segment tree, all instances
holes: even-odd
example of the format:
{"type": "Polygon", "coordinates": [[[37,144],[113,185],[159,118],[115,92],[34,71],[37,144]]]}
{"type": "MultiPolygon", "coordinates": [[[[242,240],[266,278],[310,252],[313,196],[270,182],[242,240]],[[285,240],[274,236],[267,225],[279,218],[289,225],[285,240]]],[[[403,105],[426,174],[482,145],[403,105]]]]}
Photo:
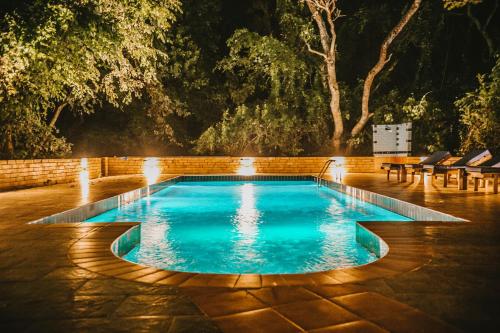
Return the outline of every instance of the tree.
{"type": "Polygon", "coordinates": [[[500,132],[500,57],[497,57],[496,64],[489,75],[478,75],[478,88],[471,92],[466,93],[463,97],[455,101],[455,105],[459,111],[460,115],[460,121],[463,126],[463,130],[461,136],[462,142],[460,151],[465,152],[479,148],[492,148],[493,150],[500,149],[500,139],[498,135],[500,132]]]}
{"type": "MultiPolygon", "coordinates": [[[[46,123],[49,135],[38,139],[42,150],[53,138],[54,128],[62,110],[69,109],[81,113],[90,113],[105,102],[117,107],[130,104],[133,99],[140,97],[145,93],[158,91],[159,82],[157,76],[158,64],[168,56],[156,48],[158,43],[164,41],[165,33],[171,26],[179,7],[178,0],[139,0],[134,2],[105,0],[51,0],[47,1],[35,1],[26,12],[9,14],[5,18],[6,29],[1,34],[2,47],[0,51],[0,107],[3,113],[16,113],[16,118],[39,119],[39,125],[44,125],[47,117],[52,116],[46,123]]],[[[45,156],[39,148],[28,152],[32,156],[45,156]]],[[[2,124],[13,139],[12,128],[21,128],[2,124]]],[[[8,147],[21,147],[17,144],[8,143],[8,147]]],[[[3,119],[13,119],[4,115],[3,119]]]]}
{"type": "MultiPolygon", "coordinates": [[[[323,58],[326,70],[329,88],[331,96],[330,107],[334,122],[335,129],[332,141],[332,145],[334,152],[339,152],[341,149],[342,138],[344,134],[344,127],[340,105],[340,92],[337,78],[336,63],[337,41],[337,34],[335,30],[335,22],[342,16],[336,0],[305,0],[318,29],[321,43],[322,51],[318,51],[312,48],[307,39],[305,41],[310,52],[323,58]]],[[[381,46],[378,61],[365,78],[363,91],[361,115],[358,121],[351,130],[350,139],[348,142],[348,151],[350,151],[355,142],[354,140],[361,132],[372,115],[369,111],[369,99],[372,85],[375,78],[390,60],[390,55],[388,58],[388,49],[393,41],[405,27],[420,6],[421,0],[414,0],[408,11],[403,16],[396,26],[392,29],[384,40],[381,46]]]]}
{"type": "Polygon", "coordinates": [[[335,21],[341,16],[340,11],[337,7],[337,0],[305,0],[305,1],[318,28],[322,50],[320,51],[313,49],[310,44],[310,35],[304,39],[310,52],[323,58],[327,76],[328,88],[331,96],[329,105],[334,125],[334,132],[332,138],[332,145],[334,152],[339,152],[341,148],[341,144],[342,136],[344,131],[342,115],[340,107],[340,90],[337,78],[336,63],[337,41],[337,35],[335,29],[335,21]]]}
{"type": "MultiPolygon", "coordinates": [[[[279,40],[271,36],[261,36],[256,33],[243,29],[236,31],[228,41],[229,55],[218,63],[218,69],[227,75],[227,87],[231,102],[235,106],[226,110],[222,120],[207,129],[197,141],[196,153],[221,153],[235,155],[249,154],[264,155],[296,155],[302,152],[304,145],[321,145],[321,136],[326,130],[326,123],[321,112],[324,108],[321,77],[314,69],[317,65],[311,66],[289,43],[294,44],[294,38],[290,35],[279,40]]],[[[289,28],[294,23],[287,21],[289,28]]],[[[286,16],[288,21],[291,16],[286,16]]]]}

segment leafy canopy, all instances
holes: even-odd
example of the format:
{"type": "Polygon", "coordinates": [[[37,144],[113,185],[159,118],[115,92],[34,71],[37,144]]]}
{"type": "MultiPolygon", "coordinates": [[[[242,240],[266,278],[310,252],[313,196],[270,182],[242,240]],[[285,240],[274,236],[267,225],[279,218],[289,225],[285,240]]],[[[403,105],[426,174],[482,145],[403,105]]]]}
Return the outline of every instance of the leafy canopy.
{"type": "Polygon", "coordinates": [[[464,128],[461,135],[462,142],[461,149],[463,153],[476,148],[485,148],[500,149],[500,139],[499,135],[500,131],[500,57],[497,57],[497,61],[490,74],[486,75],[478,75],[478,81],[479,85],[477,89],[471,92],[466,93],[463,97],[457,100],[455,104],[460,113],[460,121],[464,128]]]}
{"type": "MultiPolygon", "coordinates": [[[[175,0],[51,0],[47,1],[37,0],[24,12],[13,12],[4,18],[6,29],[0,34],[0,92],[1,128],[7,132],[8,142],[3,144],[32,156],[46,156],[54,152],[51,142],[56,142],[53,129],[46,129],[47,136],[40,138],[24,136],[24,140],[18,140],[16,133],[22,130],[13,120],[23,119],[28,123],[37,124],[43,127],[47,116],[59,108],[67,107],[77,112],[90,113],[105,101],[118,108],[130,103],[149,89],[158,86],[157,71],[159,63],[168,56],[157,48],[157,44],[163,42],[179,8],[179,2],[175,0]],[[30,144],[38,139],[41,144],[34,149],[30,144]]],[[[67,152],[68,146],[60,151],[67,152]]]]}

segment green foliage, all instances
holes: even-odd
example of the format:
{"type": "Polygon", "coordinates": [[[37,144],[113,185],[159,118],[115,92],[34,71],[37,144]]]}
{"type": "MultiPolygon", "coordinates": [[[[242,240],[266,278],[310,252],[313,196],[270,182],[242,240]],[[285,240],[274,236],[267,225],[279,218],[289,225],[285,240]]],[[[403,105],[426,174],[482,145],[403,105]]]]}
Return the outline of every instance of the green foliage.
{"type": "MultiPolygon", "coordinates": [[[[156,44],[165,40],[165,32],[170,28],[179,7],[177,0],[140,0],[131,2],[124,0],[57,0],[43,1],[33,2],[26,13],[14,13],[5,17],[6,30],[1,33],[0,66],[0,108],[3,113],[14,112],[11,105],[15,105],[16,115],[28,119],[39,119],[40,126],[44,125],[48,116],[61,105],[80,113],[90,113],[104,102],[120,107],[131,103],[134,98],[140,97],[151,88],[158,87],[157,69],[159,63],[166,58],[166,54],[157,49],[156,44]]],[[[31,143],[25,141],[25,147],[15,151],[15,155],[37,156],[37,151],[30,149],[31,143]]],[[[54,133],[54,129],[48,128],[44,132],[52,134],[40,140],[45,143],[54,133]]],[[[12,137],[28,138],[21,133],[12,137]]],[[[23,127],[10,126],[21,131],[23,127]]],[[[13,119],[4,115],[3,119],[13,119]]],[[[22,147],[20,143],[14,147],[22,147]]]]}
{"type": "Polygon", "coordinates": [[[9,112],[0,112],[0,158],[5,159],[12,158],[11,152],[15,152],[14,157],[20,159],[28,159],[34,156],[40,158],[63,157],[67,156],[71,150],[71,145],[66,143],[65,139],[57,136],[57,130],[51,127],[47,126],[42,114],[35,112],[24,112],[24,104],[21,109],[18,105],[8,104],[9,112]]]}
{"type": "Polygon", "coordinates": [[[419,98],[412,95],[405,99],[398,90],[391,90],[384,98],[379,100],[378,104],[374,110],[374,123],[379,124],[390,124],[408,122],[412,122],[412,126],[413,130],[412,135],[412,149],[415,154],[423,154],[430,153],[447,148],[445,140],[451,133],[451,129],[446,120],[446,114],[441,108],[437,101],[431,98],[432,94],[428,93],[419,98]]]}
{"type": "Polygon", "coordinates": [[[457,100],[455,104],[460,114],[460,121],[464,128],[461,134],[462,143],[460,151],[465,152],[477,148],[491,148],[495,150],[500,148],[500,57],[497,57],[496,64],[489,75],[478,75],[478,88],[471,92],[466,93],[463,97],[457,100]]]}
{"type": "Polygon", "coordinates": [[[328,137],[323,134],[327,132],[325,112],[326,108],[321,78],[311,65],[292,48],[284,42],[270,36],[263,36],[244,29],[236,31],[228,41],[229,55],[218,64],[218,69],[227,74],[227,87],[230,99],[235,106],[234,111],[226,111],[221,122],[209,128],[197,141],[196,153],[223,153],[235,155],[248,154],[271,155],[296,155],[302,152],[305,146],[318,146],[328,137]]]}
{"type": "Polygon", "coordinates": [[[234,114],[230,116],[228,112],[223,115],[223,120],[203,133],[196,148],[197,152],[202,153],[222,153],[231,155],[254,154],[262,155],[263,154],[280,155],[284,154],[295,155],[299,154],[302,150],[300,143],[297,139],[303,135],[302,131],[302,127],[298,119],[288,114],[278,114],[274,110],[269,108],[267,104],[263,104],[250,109],[243,105],[237,107],[234,114]]]}
{"type": "MultiPolygon", "coordinates": [[[[233,2],[225,0],[21,0],[6,7],[14,8],[0,22],[0,158],[61,156],[69,154],[70,146],[63,137],[75,144],[74,152],[140,154],[153,147],[155,154],[178,152],[186,155],[194,144],[196,153],[282,155],[313,154],[327,146],[332,130],[324,72],[321,59],[308,53],[304,39],[317,49],[320,43],[308,10],[300,0],[248,0],[233,2]],[[63,115],[53,128],[48,125],[62,105],[63,115]]],[[[378,77],[373,88],[370,104],[374,123],[414,122],[414,153],[424,153],[441,148],[458,149],[460,125],[465,145],[498,146],[491,133],[498,130],[498,114],[487,110],[493,104],[491,76],[482,76],[480,86],[476,92],[476,74],[488,71],[493,65],[483,38],[467,16],[447,10],[481,2],[477,0],[424,1],[417,14],[391,47],[392,58],[378,77]],[[464,96],[453,109],[453,101],[468,91],[473,91],[464,96]]],[[[376,60],[380,43],[401,16],[409,2],[366,1],[341,1],[339,5],[344,15],[336,21],[338,43],[337,56],[337,75],[341,89],[341,106],[345,128],[351,128],[359,117],[363,79],[376,60]]],[[[364,130],[355,140],[357,154],[371,154],[371,130],[364,130]]],[[[473,12],[483,21],[493,3],[483,1],[473,12]]],[[[498,42],[498,25],[485,25],[494,45],[498,42]]]]}
{"type": "Polygon", "coordinates": [[[443,0],[443,5],[446,9],[451,10],[459,8],[472,4],[478,4],[482,2],[482,0],[443,0]]]}

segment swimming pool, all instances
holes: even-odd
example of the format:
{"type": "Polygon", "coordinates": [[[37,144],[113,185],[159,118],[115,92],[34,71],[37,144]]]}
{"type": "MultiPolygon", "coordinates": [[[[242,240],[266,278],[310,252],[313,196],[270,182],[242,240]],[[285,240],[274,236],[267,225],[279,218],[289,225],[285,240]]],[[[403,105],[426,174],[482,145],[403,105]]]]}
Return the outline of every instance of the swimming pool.
{"type": "Polygon", "coordinates": [[[313,272],[362,265],[377,260],[377,256],[356,241],[356,221],[412,221],[406,217],[323,186],[319,187],[312,180],[248,181],[179,181],[153,194],[88,219],[87,222],[141,222],[140,243],[122,257],[128,261],[169,270],[203,273],[239,273],[280,274],[313,272]]]}

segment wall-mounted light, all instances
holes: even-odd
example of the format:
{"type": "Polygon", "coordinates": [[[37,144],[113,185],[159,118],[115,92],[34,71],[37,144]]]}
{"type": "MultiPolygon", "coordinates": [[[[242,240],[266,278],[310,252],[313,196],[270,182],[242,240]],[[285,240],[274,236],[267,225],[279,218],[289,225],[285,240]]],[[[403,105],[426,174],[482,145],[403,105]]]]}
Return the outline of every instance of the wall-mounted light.
{"type": "Polygon", "coordinates": [[[81,198],[82,204],[87,203],[88,201],[89,193],[90,181],[88,167],[88,159],[86,158],[82,158],[80,162],[80,167],[79,180],[81,191],[81,198]]]}
{"type": "Polygon", "coordinates": [[[158,160],[158,158],[154,157],[149,157],[144,160],[143,171],[143,173],[147,180],[147,185],[151,185],[157,182],[160,175],[160,170],[158,160]]]}
{"type": "Polygon", "coordinates": [[[255,158],[249,157],[245,157],[240,159],[240,164],[238,169],[237,172],[238,175],[244,175],[248,176],[251,175],[255,175],[256,173],[254,165],[255,158]]]}

